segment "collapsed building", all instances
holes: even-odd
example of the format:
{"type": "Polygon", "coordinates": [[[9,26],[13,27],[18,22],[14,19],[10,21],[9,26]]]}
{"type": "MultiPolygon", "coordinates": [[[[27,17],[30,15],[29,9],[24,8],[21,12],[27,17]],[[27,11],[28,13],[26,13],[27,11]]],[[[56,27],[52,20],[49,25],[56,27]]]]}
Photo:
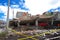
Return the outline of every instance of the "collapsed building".
{"type": "Polygon", "coordinates": [[[60,24],[59,18],[60,20],[59,14],[60,12],[44,12],[43,15],[37,14],[39,15],[32,15],[27,12],[17,12],[16,17],[17,18],[15,18],[11,21],[10,22],[10,26],[20,27],[23,26],[31,26],[29,27],[33,26],[37,28],[38,28],[38,26],[42,27],[42,26],[46,28],[48,28],[54,26],[59,26],[60,24]]]}

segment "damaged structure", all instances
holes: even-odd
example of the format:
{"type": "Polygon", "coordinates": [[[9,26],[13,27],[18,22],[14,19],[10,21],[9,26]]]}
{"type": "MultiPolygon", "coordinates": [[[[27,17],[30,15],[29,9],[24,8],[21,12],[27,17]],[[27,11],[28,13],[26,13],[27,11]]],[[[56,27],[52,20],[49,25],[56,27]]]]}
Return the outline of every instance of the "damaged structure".
{"type": "Polygon", "coordinates": [[[17,12],[16,17],[15,19],[14,17],[14,19],[10,21],[10,26],[19,27],[25,26],[30,27],[32,27],[33,29],[33,27],[38,29],[42,27],[43,28],[54,28],[51,26],[59,26],[60,22],[59,24],[60,21],[58,20],[59,18],[59,14],[60,12],[44,12],[43,15],[38,15],[40,14],[36,15],[32,15],[27,12],[17,12]]]}

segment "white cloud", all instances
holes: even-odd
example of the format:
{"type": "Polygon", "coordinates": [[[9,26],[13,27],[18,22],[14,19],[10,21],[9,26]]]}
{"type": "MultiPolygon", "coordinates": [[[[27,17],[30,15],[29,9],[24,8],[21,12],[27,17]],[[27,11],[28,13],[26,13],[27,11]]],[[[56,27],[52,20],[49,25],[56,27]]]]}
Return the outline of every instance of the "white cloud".
{"type": "Polygon", "coordinates": [[[55,8],[60,7],[60,0],[56,0],[58,1],[54,4],[55,5],[51,4],[52,8],[55,8]]]}
{"type": "Polygon", "coordinates": [[[12,8],[19,8],[19,5],[11,5],[12,8]]]}
{"type": "Polygon", "coordinates": [[[25,5],[31,10],[29,12],[34,15],[38,14],[42,14],[44,12],[49,10],[49,9],[58,7],[60,4],[60,0],[59,1],[59,2],[55,4],[55,2],[53,6],[51,3],[55,1],[56,2],[58,0],[54,1],[56,0],[24,0],[26,1],[25,5]]]}
{"type": "Polygon", "coordinates": [[[60,6],[60,0],[58,1],[59,2],[54,5],[56,7],[60,6]]]}
{"type": "MultiPolygon", "coordinates": [[[[16,18],[16,15],[17,11],[21,11],[25,12],[25,10],[21,10],[20,8],[16,8],[12,9],[10,6],[9,10],[10,8],[9,13],[9,19],[12,19],[13,17],[13,10],[14,12],[14,18],[16,18]]],[[[1,11],[0,12],[3,12],[6,16],[3,17],[5,18],[1,20],[4,20],[6,21],[7,15],[7,8],[9,7],[5,6],[2,6],[1,4],[0,9],[1,11]]]]}
{"type": "MultiPolygon", "coordinates": [[[[56,7],[60,6],[60,0],[58,0],[58,2],[53,4],[53,5],[50,3],[54,2],[54,0],[25,0],[25,5],[24,6],[29,8],[30,10],[31,11],[27,11],[33,15],[40,14],[41,14],[46,11],[47,11],[52,8],[56,8],[56,7]]],[[[21,10],[19,7],[18,9],[19,5],[12,5],[12,7],[18,7],[13,9],[11,8],[10,6],[9,17],[11,20],[13,17],[13,11],[14,9],[14,19],[16,16],[17,11],[23,11],[24,12],[26,10],[21,10]]],[[[4,14],[7,15],[7,6],[4,6],[0,5],[1,12],[6,13],[4,14]]],[[[4,21],[6,18],[6,16],[5,17],[4,21]]],[[[55,1],[55,2],[56,2],[57,1],[55,1]]]]}
{"type": "MultiPolygon", "coordinates": [[[[5,14],[5,15],[7,15],[7,6],[0,6],[1,11],[5,14]]],[[[9,17],[11,20],[12,16],[12,9],[10,7],[9,17]]],[[[6,19],[7,16],[5,16],[3,20],[7,20],[6,19]]]]}
{"type": "Polygon", "coordinates": [[[50,4],[53,5],[59,2],[60,0],[52,0],[50,4]]]}
{"type": "Polygon", "coordinates": [[[3,12],[0,8],[0,13],[4,13],[3,12]]]}

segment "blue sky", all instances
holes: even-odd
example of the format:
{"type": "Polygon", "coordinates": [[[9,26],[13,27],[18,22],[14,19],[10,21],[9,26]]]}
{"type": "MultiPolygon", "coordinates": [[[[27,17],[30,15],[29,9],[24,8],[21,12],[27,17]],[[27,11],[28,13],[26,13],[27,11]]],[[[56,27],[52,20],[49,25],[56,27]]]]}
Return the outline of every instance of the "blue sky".
{"type": "Polygon", "coordinates": [[[60,13],[60,7],[55,8],[53,10],[53,8],[47,11],[50,12],[59,11],[60,13]]]}
{"type": "MultiPolygon", "coordinates": [[[[19,0],[17,1],[17,0],[10,0],[10,9],[16,9],[19,8],[20,10],[30,10],[25,6],[25,0],[19,0]]],[[[0,0],[0,19],[4,19],[6,15],[4,12],[4,9],[3,9],[4,7],[6,7],[5,9],[6,9],[7,12],[8,0],[0,0]],[[3,7],[3,8],[2,8],[3,7]]]]}
{"type": "MultiPolygon", "coordinates": [[[[25,2],[25,0],[10,0],[10,6],[13,8],[15,8],[11,6],[14,5],[18,5],[18,9],[19,8],[26,10],[29,10],[27,8],[23,7],[25,2]]],[[[7,6],[8,4],[8,0],[0,0],[0,5],[7,6]]]]}
{"type": "MultiPolygon", "coordinates": [[[[13,11],[14,11],[14,17],[16,17],[16,13],[17,11],[24,11],[24,12],[28,12],[31,13],[32,15],[41,14],[42,15],[43,12],[50,10],[51,11],[50,9],[55,9],[58,10],[58,9],[55,8],[57,8],[60,7],[60,0],[10,0],[10,11],[9,11],[9,17],[11,19],[13,18],[13,11]]],[[[1,20],[6,20],[6,15],[7,15],[7,5],[8,5],[8,0],[0,0],[0,18],[1,20]]],[[[60,10],[60,9],[59,10],[60,10]]]]}

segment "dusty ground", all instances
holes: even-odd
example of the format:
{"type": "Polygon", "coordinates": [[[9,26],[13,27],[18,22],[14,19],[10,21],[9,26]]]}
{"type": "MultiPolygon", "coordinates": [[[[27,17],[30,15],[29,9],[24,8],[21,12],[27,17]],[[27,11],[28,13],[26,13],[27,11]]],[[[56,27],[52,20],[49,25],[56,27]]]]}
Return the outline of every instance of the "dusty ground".
{"type": "MultiPolygon", "coordinates": [[[[49,39],[49,38],[53,38],[56,37],[54,40],[60,40],[60,37],[58,38],[57,37],[60,36],[60,30],[55,33],[56,30],[50,29],[50,30],[53,30],[53,31],[51,31],[51,33],[47,33],[49,30],[45,30],[44,28],[43,30],[28,30],[28,31],[23,32],[23,34],[13,34],[13,35],[9,35],[5,37],[0,37],[0,40],[18,40],[19,39],[19,40],[47,40],[47,37],[49,39]],[[24,33],[26,33],[25,35],[24,33]],[[34,31],[32,32],[32,31],[34,31]],[[32,33],[31,32],[32,32],[32,33]],[[33,32],[34,32],[34,33],[33,32]],[[45,33],[45,34],[44,34],[45,33]]],[[[18,30],[15,30],[18,31],[18,30]]],[[[50,39],[53,40],[53,39],[50,39]]]]}

